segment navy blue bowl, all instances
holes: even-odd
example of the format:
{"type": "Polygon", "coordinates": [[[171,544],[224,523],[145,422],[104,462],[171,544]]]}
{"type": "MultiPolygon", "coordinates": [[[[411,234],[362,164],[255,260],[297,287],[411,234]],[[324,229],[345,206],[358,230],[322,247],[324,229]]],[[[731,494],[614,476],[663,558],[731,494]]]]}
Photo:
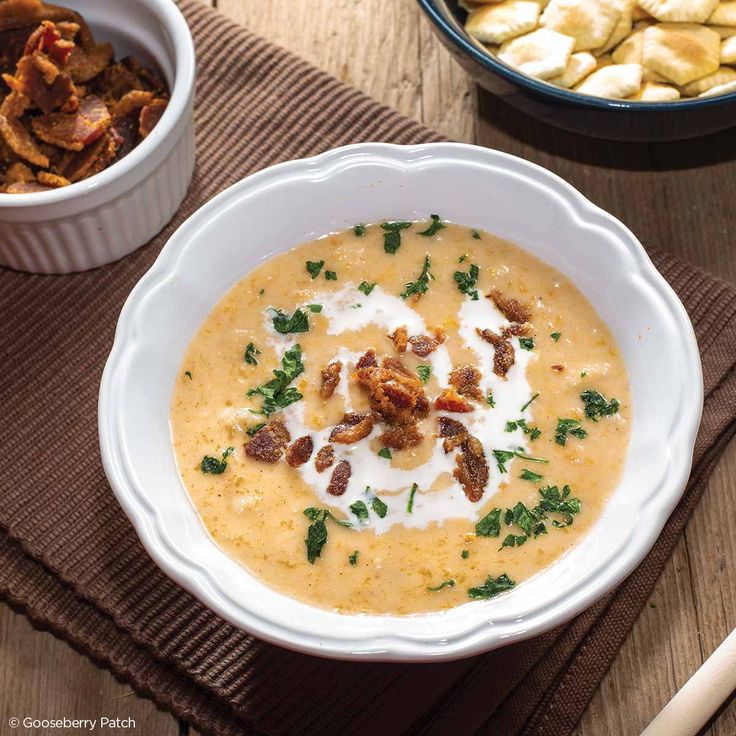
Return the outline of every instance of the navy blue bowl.
{"type": "Polygon", "coordinates": [[[466,33],[463,26],[466,14],[454,0],[417,0],[429,19],[434,30],[455,58],[483,87],[509,104],[539,120],[579,134],[611,140],[650,142],[669,141],[697,137],[723,130],[736,125],[736,92],[714,97],[689,99],[675,102],[646,103],[596,98],[553,86],[521,73],[494,57],[466,33]]]}

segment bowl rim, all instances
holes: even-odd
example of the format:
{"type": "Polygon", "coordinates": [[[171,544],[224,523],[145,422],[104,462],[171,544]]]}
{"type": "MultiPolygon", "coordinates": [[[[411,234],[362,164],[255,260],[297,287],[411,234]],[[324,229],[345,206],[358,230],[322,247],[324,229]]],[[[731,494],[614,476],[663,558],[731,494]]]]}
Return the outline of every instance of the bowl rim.
{"type": "Polygon", "coordinates": [[[716,107],[736,101],[736,91],[716,96],[686,99],[666,102],[650,102],[610,99],[586,95],[552,85],[525,74],[504,63],[491,53],[482,49],[464,30],[460,33],[441,6],[446,4],[448,0],[416,0],[430,20],[445,37],[489,71],[493,71],[508,80],[526,87],[539,94],[566,103],[601,110],[620,112],[670,112],[687,109],[716,107]]]}
{"type": "Polygon", "coordinates": [[[156,135],[148,136],[128,154],[109,167],[91,177],[51,191],[20,194],[0,193],[0,210],[21,209],[39,206],[59,205],[70,200],[80,200],[118,180],[137,167],[166,142],[175,130],[186,113],[194,86],[195,74],[195,52],[193,39],[185,18],[173,0],[144,0],[147,7],[156,13],[164,29],[169,32],[174,50],[174,83],[166,110],[156,126],[156,135]]]}
{"type": "Polygon", "coordinates": [[[470,656],[535,636],[573,618],[625,579],[650,551],[686,486],[703,405],[702,371],[695,333],[683,305],[630,230],[551,171],[509,154],[461,143],[438,143],[409,146],[377,143],[347,145],[313,157],[278,164],[251,175],[230,186],[194,213],[170,238],[152,267],[134,287],[121,312],[110,355],[103,371],[98,404],[98,424],[102,464],[115,495],[131,521],[149,555],[168,576],[233,625],[271,643],[308,654],[339,659],[370,661],[445,661],[470,656]],[[682,381],[688,388],[674,422],[662,431],[668,446],[667,461],[656,489],[640,507],[640,529],[617,559],[607,561],[566,596],[511,622],[466,626],[461,633],[424,640],[393,632],[350,638],[324,625],[318,635],[301,629],[298,622],[284,626],[248,607],[237,606],[205,567],[190,560],[170,541],[162,527],[161,514],[139,489],[124,461],[124,441],[121,418],[115,409],[123,400],[120,384],[130,366],[142,310],[154,292],[175,278],[179,259],[212,214],[229,208],[240,195],[268,188],[283,179],[319,180],[349,164],[369,160],[408,168],[433,156],[487,164],[532,174],[536,185],[545,186],[564,198],[578,216],[611,229],[640,277],[661,301],[676,327],[683,351],[682,381]]]}

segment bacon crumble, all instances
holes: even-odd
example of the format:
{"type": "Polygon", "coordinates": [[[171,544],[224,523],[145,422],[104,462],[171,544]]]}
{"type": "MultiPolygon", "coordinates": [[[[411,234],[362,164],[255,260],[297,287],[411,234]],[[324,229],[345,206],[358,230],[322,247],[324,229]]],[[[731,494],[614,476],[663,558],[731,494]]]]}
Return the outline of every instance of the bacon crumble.
{"type": "Polygon", "coordinates": [[[460,413],[468,413],[474,411],[474,408],[467,399],[460,395],[454,386],[444,390],[435,400],[435,409],[442,411],[446,411],[460,413]]]}
{"type": "Polygon", "coordinates": [[[0,91],[0,193],[24,193],[65,186],[98,173],[129,152],[151,132],[162,116],[168,103],[168,91],[164,82],[132,58],[114,64],[112,44],[95,42],[83,18],[75,11],[34,0],[0,0],[0,69],[6,88],[0,91]],[[13,166],[22,162],[30,167],[34,178],[20,181],[12,171],[13,166]]]}
{"type": "Polygon", "coordinates": [[[500,312],[512,323],[522,324],[531,321],[531,313],[529,308],[516,299],[504,297],[499,289],[492,289],[486,297],[491,299],[500,312]]]}
{"type": "Polygon", "coordinates": [[[378,438],[382,445],[391,449],[400,450],[419,445],[422,441],[424,436],[419,430],[418,425],[414,423],[403,424],[390,428],[378,438]]]}
{"type": "Polygon", "coordinates": [[[483,399],[483,395],[479,385],[481,376],[481,372],[473,366],[468,365],[464,365],[452,370],[449,377],[449,384],[462,396],[467,396],[479,401],[483,399]]]}
{"type": "Polygon", "coordinates": [[[321,448],[317,453],[315,457],[315,465],[317,472],[321,473],[328,468],[331,467],[334,462],[334,448],[328,444],[321,448]]]}
{"type": "Polygon", "coordinates": [[[460,482],[467,497],[471,502],[478,502],[482,497],[489,480],[489,467],[482,444],[476,437],[466,433],[460,445],[461,452],[456,455],[457,468],[453,472],[453,476],[460,482]]]}
{"type": "Polygon", "coordinates": [[[286,462],[292,467],[298,467],[306,463],[310,458],[313,452],[314,444],[311,436],[307,435],[299,438],[287,448],[286,455],[286,462]]]}
{"type": "Polygon", "coordinates": [[[396,350],[400,353],[405,353],[407,349],[408,337],[408,332],[406,326],[400,326],[392,334],[388,336],[393,343],[396,350]]]}
{"type": "Polygon", "coordinates": [[[509,370],[513,365],[515,361],[515,352],[509,338],[503,334],[499,335],[488,329],[484,329],[476,328],[477,334],[485,341],[492,345],[494,349],[494,373],[500,377],[505,378],[509,370]]]}
{"type": "Polygon", "coordinates": [[[342,444],[352,444],[361,440],[368,436],[372,431],[374,424],[373,416],[369,414],[345,413],[340,423],[333,428],[329,438],[330,442],[342,444]]]}
{"type": "Polygon", "coordinates": [[[287,445],[290,441],[290,435],[287,428],[281,421],[275,420],[258,430],[244,447],[247,455],[257,460],[273,464],[280,460],[287,445]]]}
{"type": "Polygon", "coordinates": [[[417,411],[423,412],[428,404],[423,386],[417,375],[413,374],[398,360],[388,357],[383,359],[381,365],[373,365],[356,369],[355,376],[360,386],[366,390],[372,410],[382,417],[388,423],[405,423],[413,420],[417,411]]]}
{"type": "Polygon", "coordinates": [[[438,346],[442,344],[446,338],[445,334],[440,328],[435,331],[434,337],[426,335],[419,335],[410,337],[408,341],[413,353],[419,357],[424,358],[436,350],[438,346]]]}
{"type": "Polygon", "coordinates": [[[351,474],[351,467],[348,461],[342,459],[337,465],[333,471],[331,479],[326,489],[328,494],[336,496],[340,496],[345,493],[351,474]]]}
{"type": "Polygon", "coordinates": [[[340,376],[343,365],[341,361],[337,360],[328,364],[326,368],[321,371],[321,378],[322,382],[320,390],[320,395],[323,400],[331,398],[340,382],[340,376]]]}

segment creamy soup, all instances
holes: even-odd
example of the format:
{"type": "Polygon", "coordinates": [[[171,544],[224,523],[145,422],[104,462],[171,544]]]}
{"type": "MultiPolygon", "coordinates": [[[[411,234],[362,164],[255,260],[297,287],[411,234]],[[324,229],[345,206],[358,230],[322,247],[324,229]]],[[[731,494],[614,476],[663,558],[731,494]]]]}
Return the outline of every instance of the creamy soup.
{"type": "Polygon", "coordinates": [[[440,610],[503,593],[548,566],[590,530],[619,479],[627,450],[631,409],[627,372],[610,332],[585,297],[566,277],[520,248],[482,231],[447,223],[434,216],[429,222],[364,225],[308,243],[266,261],[236,284],[212,310],[189,346],[175,387],[171,420],[174,446],[182,479],[209,533],[220,546],[266,584],[290,596],[320,607],[353,613],[410,614],[440,610]]]}

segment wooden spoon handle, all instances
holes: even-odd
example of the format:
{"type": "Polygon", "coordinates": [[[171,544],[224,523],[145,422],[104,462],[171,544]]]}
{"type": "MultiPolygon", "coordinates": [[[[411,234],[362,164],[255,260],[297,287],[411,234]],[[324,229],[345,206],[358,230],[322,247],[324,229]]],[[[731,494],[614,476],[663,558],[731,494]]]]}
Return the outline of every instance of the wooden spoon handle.
{"type": "Polygon", "coordinates": [[[736,689],[736,630],[734,630],[686,683],[643,732],[641,736],[694,736],[698,733],[720,706],[736,689]]]}

